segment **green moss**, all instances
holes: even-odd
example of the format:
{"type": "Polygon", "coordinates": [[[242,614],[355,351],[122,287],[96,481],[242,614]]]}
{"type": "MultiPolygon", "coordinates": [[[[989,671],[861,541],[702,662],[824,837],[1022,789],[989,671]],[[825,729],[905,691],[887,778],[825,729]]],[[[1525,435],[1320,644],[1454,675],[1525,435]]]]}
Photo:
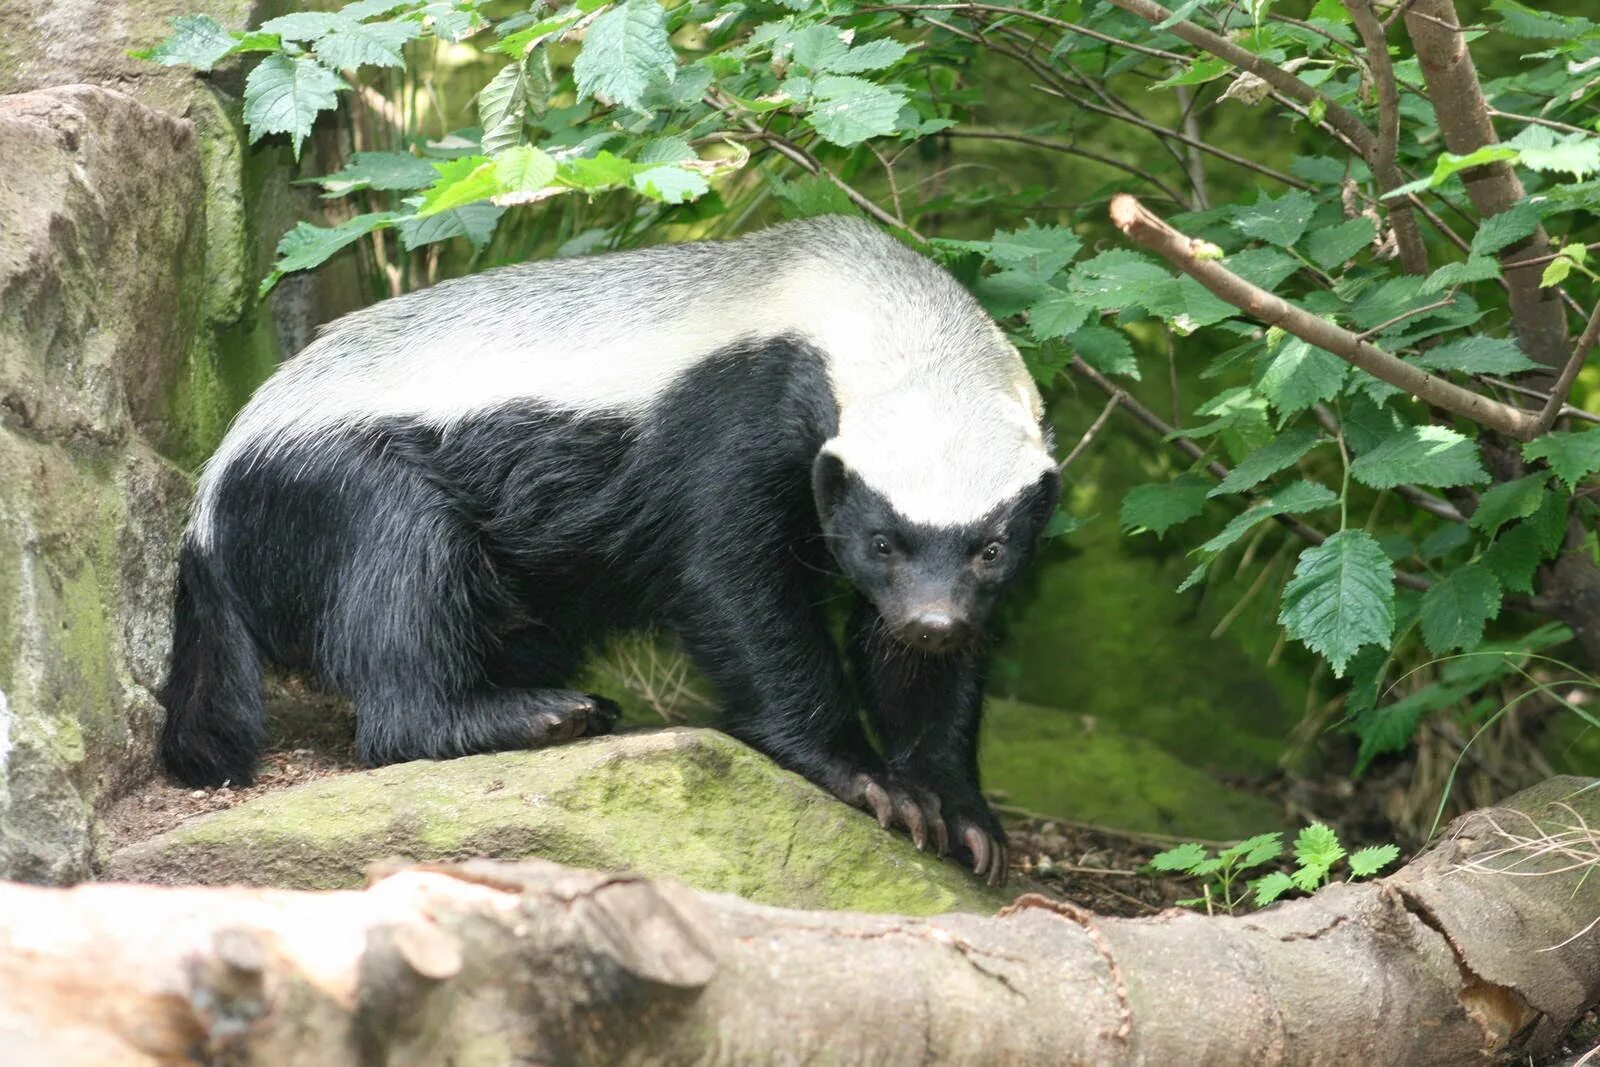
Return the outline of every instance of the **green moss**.
{"type": "Polygon", "coordinates": [[[308,888],[360,885],[366,865],[394,853],[416,859],[538,856],[574,866],[637,870],[650,876],[671,876],[702,890],[736,893],[758,902],[794,907],[928,914],[952,910],[990,911],[1007,899],[981,886],[954,864],[916,851],[902,835],[885,834],[874,822],[722,734],[678,729],[598,739],[541,751],[495,754],[435,763],[411,763],[329,779],[268,796],[190,822],[174,831],[111,857],[110,872],[115,877],[208,882],[240,881],[308,888]]]}
{"type": "Polygon", "coordinates": [[[991,700],[987,709],[981,751],[985,787],[1003,791],[1008,803],[1032,811],[1121,829],[1214,839],[1235,839],[1279,827],[1282,818],[1278,805],[1220,782],[1141,737],[1128,735],[1090,718],[1003,700],[991,700]]]}

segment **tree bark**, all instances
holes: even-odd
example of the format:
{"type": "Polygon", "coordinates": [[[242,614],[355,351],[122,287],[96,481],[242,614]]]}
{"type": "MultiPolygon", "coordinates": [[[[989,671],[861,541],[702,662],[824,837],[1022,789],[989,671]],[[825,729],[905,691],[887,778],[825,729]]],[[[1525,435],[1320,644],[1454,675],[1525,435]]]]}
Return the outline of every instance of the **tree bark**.
{"type": "Polygon", "coordinates": [[[1600,791],[1560,778],[1458,821],[1438,845],[1397,874],[1231,919],[1176,911],[1145,920],[1104,919],[1046,897],[1026,897],[993,918],[952,914],[930,919],[786,911],[633,876],[575,871],[538,861],[413,867],[388,873],[362,893],[97,885],[61,890],[0,883],[0,1061],[13,1065],[294,1064],[587,1064],[658,1063],[1451,1064],[1548,1049],[1600,990],[1600,878],[1590,878],[1600,791]]]}
{"type": "MultiPolygon", "coordinates": [[[[1462,156],[1499,141],[1453,0],[1416,0],[1406,8],[1405,20],[1446,147],[1452,152],[1462,156]]],[[[1558,289],[1540,289],[1541,267],[1534,266],[1504,268],[1515,332],[1525,353],[1532,359],[1551,368],[1561,368],[1568,358],[1568,332],[1558,289]]],[[[1474,207],[1486,218],[1506,211],[1527,197],[1521,182],[1508,162],[1498,162],[1464,170],[1461,176],[1474,207]]],[[[1529,236],[1499,252],[1502,265],[1542,256],[1550,251],[1548,238],[1542,227],[1529,236]]]]}

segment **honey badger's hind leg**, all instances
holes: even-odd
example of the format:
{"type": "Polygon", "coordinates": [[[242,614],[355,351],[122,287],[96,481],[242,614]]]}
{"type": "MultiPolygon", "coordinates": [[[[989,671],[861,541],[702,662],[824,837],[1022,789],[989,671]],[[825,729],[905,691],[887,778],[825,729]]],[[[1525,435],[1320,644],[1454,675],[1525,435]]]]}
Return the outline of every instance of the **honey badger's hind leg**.
{"type": "Polygon", "coordinates": [[[357,756],[370,765],[534,747],[611,730],[617,707],[605,699],[565,689],[494,685],[484,667],[504,598],[475,527],[441,486],[403,463],[393,463],[380,492],[365,494],[345,531],[347,545],[319,640],[320,670],[352,698],[357,718],[357,756]]]}

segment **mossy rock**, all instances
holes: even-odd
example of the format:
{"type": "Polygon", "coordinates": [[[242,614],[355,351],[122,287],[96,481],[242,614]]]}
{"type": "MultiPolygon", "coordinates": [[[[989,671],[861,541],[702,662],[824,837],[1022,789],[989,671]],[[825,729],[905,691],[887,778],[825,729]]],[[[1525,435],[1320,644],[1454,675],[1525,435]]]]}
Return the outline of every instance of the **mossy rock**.
{"type": "Polygon", "coordinates": [[[313,889],[359,887],[372,862],[396,855],[415,860],[536,856],[579,867],[631,870],[676,878],[700,890],[730,892],[761,903],[800,908],[923,914],[960,910],[990,913],[1009,898],[984,887],[955,863],[917,852],[903,835],[885,833],[876,823],[725,735],[709,730],[676,728],[586,740],[549,749],[403,764],[330,778],[250,800],[112,854],[105,873],[111,878],[168,883],[237,883],[313,889]]]}
{"type": "Polygon", "coordinates": [[[1003,793],[1007,803],[1032,812],[1124,830],[1218,840],[1239,838],[1281,827],[1283,813],[1270,801],[1221,782],[1143,738],[1122,733],[1090,717],[1011,701],[991,699],[987,705],[980,753],[985,787],[1003,793]]]}

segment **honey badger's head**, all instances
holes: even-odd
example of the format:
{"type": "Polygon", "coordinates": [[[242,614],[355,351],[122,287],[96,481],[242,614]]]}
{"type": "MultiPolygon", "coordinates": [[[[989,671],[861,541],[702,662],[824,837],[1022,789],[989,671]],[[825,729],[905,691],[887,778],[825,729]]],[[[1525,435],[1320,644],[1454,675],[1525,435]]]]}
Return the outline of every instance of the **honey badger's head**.
{"type": "Polygon", "coordinates": [[[1045,438],[1031,413],[1019,414],[1014,404],[983,405],[965,397],[959,404],[932,402],[926,397],[907,397],[870,407],[823,447],[813,466],[813,491],[822,528],[833,556],[851,582],[874,605],[890,633],[908,647],[935,655],[955,651],[977,637],[998,597],[1027,564],[1059,497],[1060,480],[1045,438]]]}

